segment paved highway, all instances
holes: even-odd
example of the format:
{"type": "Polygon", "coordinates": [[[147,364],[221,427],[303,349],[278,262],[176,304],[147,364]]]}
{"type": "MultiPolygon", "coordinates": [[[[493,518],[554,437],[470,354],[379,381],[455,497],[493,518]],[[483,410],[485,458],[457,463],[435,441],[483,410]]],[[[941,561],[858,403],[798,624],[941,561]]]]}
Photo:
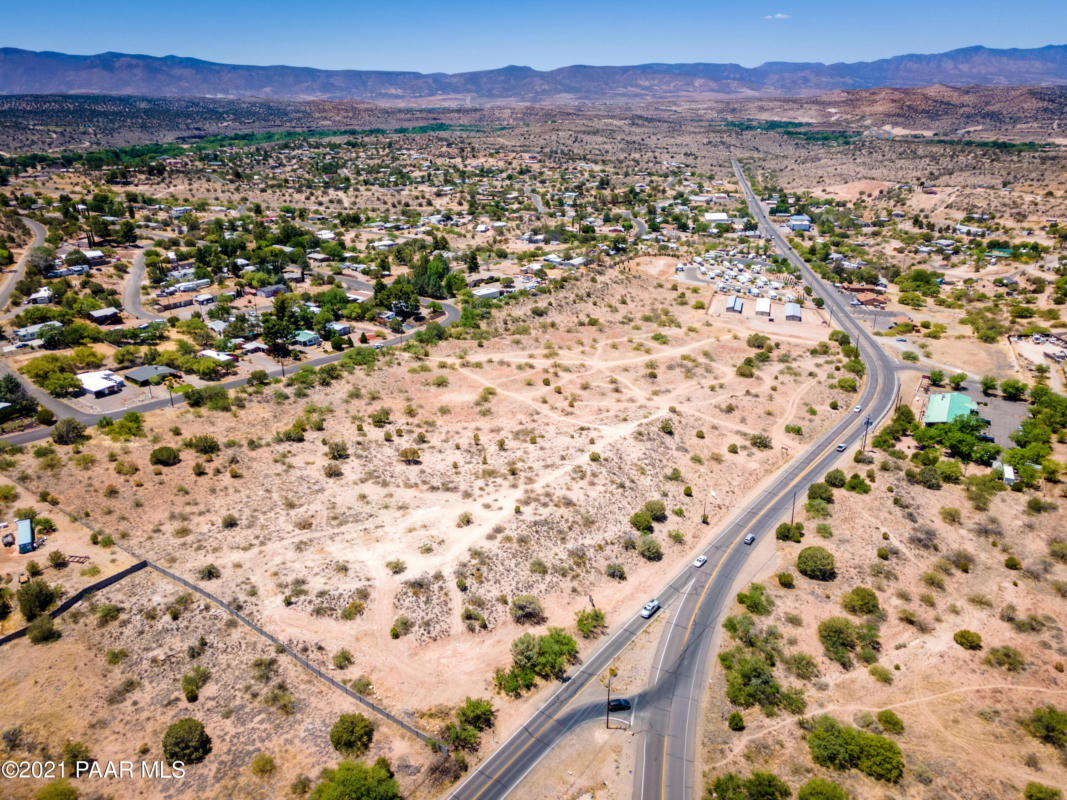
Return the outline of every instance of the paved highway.
{"type": "MultiPolygon", "coordinates": [[[[687,565],[657,595],[669,620],[658,649],[648,687],[632,700],[641,713],[635,727],[643,732],[634,773],[634,800],[661,798],[692,800],[701,793],[694,767],[695,746],[700,734],[700,704],[705,694],[711,644],[722,613],[732,603],[731,588],[751,551],[741,542],[746,534],[767,535],[788,514],[794,493],[803,498],[807,485],[817,479],[841,457],[836,448],[839,443],[856,444],[862,435],[867,415],[876,423],[890,411],[897,392],[894,365],[869,334],[851,316],[837,294],[823,284],[774,229],[734,163],[749,203],[765,234],[773,238],[823,298],[842,329],[848,331],[862,349],[868,375],[857,401],[866,413],[850,413],[796,459],[792,460],[756,498],[740,509],[718,537],[703,551],[709,562],[700,570],[687,565]]],[[[498,800],[506,796],[544,756],[575,727],[604,713],[601,701],[579,702],[580,694],[649,623],[634,614],[578,667],[535,714],[452,793],[454,800],[498,800]]]]}

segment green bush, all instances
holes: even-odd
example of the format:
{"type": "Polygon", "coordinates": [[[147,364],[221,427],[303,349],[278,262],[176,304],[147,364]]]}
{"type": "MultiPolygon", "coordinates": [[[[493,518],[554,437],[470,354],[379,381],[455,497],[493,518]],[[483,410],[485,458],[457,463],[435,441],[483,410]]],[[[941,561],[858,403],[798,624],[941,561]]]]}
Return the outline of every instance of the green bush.
{"type": "Polygon", "coordinates": [[[904,725],[901,719],[891,709],[886,709],[878,712],[876,715],[877,720],[884,730],[890,733],[899,734],[904,732],[904,725]]]}
{"type": "Polygon", "coordinates": [[[150,464],[168,467],[178,464],[181,460],[179,451],[175,448],[168,446],[162,446],[153,450],[150,455],[150,464]]]}
{"type": "Polygon", "coordinates": [[[192,718],[182,718],[168,727],[163,737],[162,744],[163,755],[166,761],[172,764],[178,760],[186,764],[194,764],[203,761],[211,751],[212,747],[211,739],[207,734],[202,723],[192,718]]]}
{"type": "Polygon", "coordinates": [[[744,719],[741,713],[737,711],[732,711],[728,717],[728,727],[734,731],[741,731],[745,729],[744,719]]]}
{"type": "MultiPolygon", "coordinates": [[[[379,758],[371,765],[349,760],[341,761],[335,769],[324,769],[321,774],[322,782],[313,789],[310,795],[310,800],[346,800],[350,798],[373,798],[373,800],[400,800],[399,788],[386,758],[379,758]]],[[[355,348],[358,350],[371,348],[355,348]]],[[[346,354],[355,351],[349,350],[346,354]]]]}
{"type": "Polygon", "coordinates": [[[1051,704],[1034,709],[1030,716],[1022,721],[1023,728],[1036,738],[1062,750],[1067,746],[1067,712],[1061,711],[1051,704]]]}
{"type": "Polygon", "coordinates": [[[782,588],[791,589],[795,587],[795,582],[793,574],[789,572],[782,572],[777,575],[777,579],[779,584],[782,588]]]}
{"type": "Polygon", "coordinates": [[[662,548],[658,541],[650,535],[647,534],[640,537],[637,547],[638,554],[647,560],[652,561],[658,561],[662,559],[662,548]]]}
{"type": "Polygon", "coordinates": [[[373,739],[375,727],[369,719],[361,714],[341,714],[330,730],[330,741],[335,750],[343,755],[354,757],[358,757],[367,751],[373,739]]]}
{"type": "Polygon", "coordinates": [[[797,570],[803,575],[813,580],[824,581],[832,581],[836,575],[834,557],[822,547],[812,546],[804,548],[797,556],[797,570]]]}
{"type": "Polygon", "coordinates": [[[708,788],[705,797],[713,797],[725,800],[787,800],[791,795],[788,785],[772,773],[754,772],[750,778],[744,779],[733,773],[728,772],[716,779],[708,788]]]}
{"type": "Polygon", "coordinates": [[[626,579],[626,573],[623,565],[616,563],[608,563],[605,568],[605,575],[610,578],[621,581],[626,579]]]}
{"type": "Polygon", "coordinates": [[[513,619],[517,622],[521,624],[531,623],[536,624],[544,620],[544,616],[542,606],[538,598],[532,595],[518,595],[513,598],[510,605],[510,612],[513,619]]]}
{"type": "Polygon", "coordinates": [[[1024,800],[1062,800],[1063,795],[1060,789],[1051,787],[1035,782],[1028,782],[1024,790],[1024,800]]]}
{"type": "Polygon", "coordinates": [[[57,592],[42,579],[32,579],[18,588],[16,596],[20,611],[27,622],[31,622],[56,601],[57,592]]]}
{"type": "Polygon", "coordinates": [[[894,742],[880,735],[842,725],[830,716],[824,715],[816,719],[813,728],[808,735],[808,744],[813,761],[819,765],[839,770],[857,769],[875,779],[893,783],[899,781],[903,772],[903,758],[899,746],[894,742]]]}
{"type": "Polygon", "coordinates": [[[43,644],[54,641],[60,637],[59,632],[55,629],[53,621],[51,616],[47,614],[42,614],[27,625],[27,636],[32,644],[43,644]]]}
{"type": "Polygon", "coordinates": [[[872,589],[860,586],[853,589],[842,596],[841,603],[844,609],[850,613],[863,616],[877,613],[880,608],[877,596],[872,589]]]}
{"type": "Polygon", "coordinates": [[[776,539],[784,541],[789,541],[799,543],[803,536],[803,523],[799,522],[793,524],[782,522],[776,529],[776,539]]]}
{"type": "Polygon", "coordinates": [[[982,647],[982,638],[979,634],[969,630],[964,629],[956,632],[953,638],[956,644],[967,650],[980,650],[982,647]]]}
{"type": "Polygon", "coordinates": [[[821,778],[813,778],[798,789],[797,800],[850,800],[850,795],[840,786],[828,780],[821,778]]]}
{"type": "Polygon", "coordinates": [[[760,584],[752,582],[747,593],[739,592],[736,597],[738,603],[745,607],[749,612],[758,615],[766,615],[770,614],[774,606],[773,600],[766,592],[764,587],[760,584]]]}
{"type": "Polygon", "coordinates": [[[1004,669],[1010,672],[1019,672],[1025,667],[1025,659],[1021,652],[1010,646],[992,647],[987,654],[984,660],[987,665],[1004,669]]]}

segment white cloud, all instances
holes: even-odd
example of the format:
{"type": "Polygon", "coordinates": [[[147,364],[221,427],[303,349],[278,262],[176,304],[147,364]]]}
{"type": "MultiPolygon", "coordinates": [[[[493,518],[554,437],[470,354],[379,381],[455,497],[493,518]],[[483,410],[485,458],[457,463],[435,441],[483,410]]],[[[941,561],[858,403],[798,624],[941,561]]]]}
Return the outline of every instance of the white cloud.
{"type": "Polygon", "coordinates": [[[779,12],[771,15],[765,15],[763,19],[770,20],[785,20],[791,18],[791,15],[779,12]]]}

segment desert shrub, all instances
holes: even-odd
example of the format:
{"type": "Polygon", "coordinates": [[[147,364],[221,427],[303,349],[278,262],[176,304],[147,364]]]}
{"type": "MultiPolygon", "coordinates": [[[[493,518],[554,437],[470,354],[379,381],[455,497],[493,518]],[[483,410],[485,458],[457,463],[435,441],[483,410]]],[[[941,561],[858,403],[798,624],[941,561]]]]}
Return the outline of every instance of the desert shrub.
{"type": "Polygon", "coordinates": [[[643,509],[631,515],[629,522],[637,531],[644,533],[651,532],[653,528],[652,517],[643,509]]]}
{"type": "Polygon", "coordinates": [[[326,478],[337,478],[343,476],[343,468],[337,463],[333,461],[328,461],[323,467],[323,472],[326,478]]]}
{"type": "Polygon", "coordinates": [[[734,731],[740,731],[744,730],[745,726],[743,717],[741,713],[737,711],[732,711],[728,717],[728,727],[734,731]]]}
{"type": "Polygon", "coordinates": [[[783,588],[789,589],[794,588],[795,582],[793,574],[789,572],[782,572],[777,575],[777,579],[780,586],[783,588]]]}
{"type": "Polygon", "coordinates": [[[200,763],[211,752],[212,746],[211,740],[204,728],[203,724],[192,718],[182,718],[168,727],[163,737],[162,746],[163,755],[167,762],[172,764],[178,760],[186,764],[200,763]]]}
{"type": "Polygon", "coordinates": [[[1026,784],[1023,796],[1025,800],[1062,800],[1063,795],[1060,789],[1051,787],[1032,781],[1026,784]]]}
{"type": "Polygon", "coordinates": [[[191,703],[196,702],[199,697],[199,689],[205,685],[210,677],[210,672],[205,668],[201,666],[195,666],[190,673],[184,674],[181,679],[181,687],[186,700],[191,703]]]}
{"type": "Polygon", "coordinates": [[[616,563],[608,563],[605,568],[605,575],[610,578],[621,581],[626,579],[626,573],[623,565],[616,563]]]}
{"type": "Polygon", "coordinates": [[[42,579],[32,579],[18,588],[16,596],[20,612],[27,621],[31,622],[48,608],[55,601],[57,592],[42,579]]]}
{"type": "Polygon", "coordinates": [[[201,580],[212,580],[221,577],[221,571],[215,564],[209,564],[199,570],[198,575],[201,580]]]}
{"type": "Polygon", "coordinates": [[[884,730],[890,733],[899,734],[904,732],[904,725],[902,721],[896,713],[889,709],[879,711],[876,715],[878,722],[884,730]]]}
{"type": "Polygon", "coordinates": [[[1021,724],[1028,733],[1040,740],[1060,749],[1067,747],[1067,712],[1058,709],[1051,704],[1034,709],[1030,716],[1024,719],[1021,724]]]}
{"type": "Polygon", "coordinates": [[[982,639],[980,635],[972,631],[964,629],[956,632],[953,638],[956,644],[967,650],[980,650],[982,647],[982,639]]]}
{"type": "Polygon", "coordinates": [[[733,773],[726,773],[715,780],[709,787],[705,796],[721,798],[725,800],[787,800],[791,794],[788,785],[772,773],[756,771],[747,779],[743,779],[733,773]]]}
{"type": "Polygon", "coordinates": [[[219,441],[213,436],[205,434],[201,434],[183,440],[183,446],[193,450],[202,455],[208,455],[218,453],[220,449],[219,441]]]}
{"type": "MultiPolygon", "coordinates": [[[[39,789],[34,795],[34,800],[77,800],[78,796],[78,792],[76,788],[70,784],[66,778],[61,778],[50,782],[39,789]]],[[[73,773],[73,766],[70,771],[73,773]]]]}
{"type": "Polygon", "coordinates": [[[336,768],[323,770],[320,776],[321,782],[315,787],[310,796],[314,800],[341,800],[347,798],[372,798],[376,800],[400,800],[399,788],[386,758],[379,758],[371,765],[349,760],[341,761],[336,768]]]}
{"type": "Polygon", "coordinates": [[[658,561],[662,559],[662,547],[656,539],[650,535],[646,535],[641,536],[637,546],[638,554],[647,560],[652,561],[658,561]]]}
{"type": "Polygon", "coordinates": [[[367,751],[373,739],[375,726],[369,719],[361,714],[341,714],[330,730],[330,741],[335,750],[345,756],[358,757],[367,751]]]}
{"type": "Polygon", "coordinates": [[[783,658],[782,662],[787,671],[799,678],[803,680],[810,680],[819,676],[819,672],[817,664],[814,658],[810,655],[806,653],[793,653],[783,658]]]}
{"type": "Polygon", "coordinates": [[[842,725],[831,717],[824,715],[816,719],[813,728],[808,735],[808,744],[813,761],[822,766],[840,770],[855,768],[875,779],[893,783],[899,781],[903,772],[903,758],[899,747],[892,740],[880,735],[842,725]]]}
{"type": "Polygon", "coordinates": [[[803,536],[803,523],[799,522],[793,524],[782,522],[776,529],[776,538],[783,541],[800,542],[803,536]]]}
{"type": "Polygon", "coordinates": [[[868,668],[868,673],[876,680],[882,683],[889,685],[893,683],[893,677],[891,672],[886,668],[878,664],[873,664],[868,668]]]}
{"type": "Polygon", "coordinates": [[[858,586],[842,596],[841,602],[844,609],[850,613],[858,615],[870,615],[878,612],[880,608],[877,596],[872,590],[866,587],[858,586]]]}
{"type": "Polygon", "coordinates": [[[1004,646],[991,648],[987,654],[984,660],[987,665],[1004,669],[1010,672],[1019,672],[1025,667],[1025,659],[1021,652],[1010,646],[1004,646]]]}
{"type": "Polygon", "coordinates": [[[760,584],[752,582],[747,593],[743,592],[739,592],[736,597],[738,603],[745,607],[749,612],[758,615],[767,615],[771,613],[774,605],[773,600],[766,592],[764,587],[760,584]]]}
{"type": "Polygon", "coordinates": [[[264,751],[255,755],[250,763],[249,769],[255,777],[265,778],[269,777],[275,772],[276,766],[275,759],[264,751]]]}
{"type": "Polygon", "coordinates": [[[828,780],[821,778],[813,778],[798,789],[797,800],[850,800],[850,795],[838,785],[828,780]]]}
{"type": "Polygon", "coordinates": [[[542,622],[544,618],[542,606],[537,597],[530,595],[518,595],[512,599],[509,610],[512,617],[515,621],[521,624],[536,624],[542,622]]]}
{"type": "Polygon", "coordinates": [[[149,457],[150,464],[169,467],[176,465],[180,462],[180,454],[178,450],[172,447],[167,446],[163,446],[153,450],[149,457]]]}
{"type": "Polygon", "coordinates": [[[833,580],[836,574],[835,569],[834,557],[822,547],[812,546],[804,548],[797,556],[797,570],[804,576],[814,580],[825,581],[833,580]]]}
{"type": "Polygon", "coordinates": [[[53,620],[51,616],[47,614],[42,614],[27,625],[27,636],[32,644],[43,644],[54,641],[60,637],[59,632],[55,629],[53,620]]]}
{"type": "Polygon", "coordinates": [[[661,522],[667,520],[667,513],[665,503],[660,500],[650,500],[643,505],[643,510],[647,513],[654,522],[661,522]]]}
{"type": "Polygon", "coordinates": [[[590,638],[600,634],[606,627],[606,622],[604,612],[598,609],[592,609],[590,610],[583,610],[576,612],[576,627],[584,638],[590,638]]]}
{"type": "Polygon", "coordinates": [[[843,617],[832,617],[820,623],[817,630],[819,639],[823,645],[827,656],[848,670],[852,664],[850,654],[858,648],[869,649],[873,652],[879,647],[876,628],[872,624],[858,625],[843,617]]]}

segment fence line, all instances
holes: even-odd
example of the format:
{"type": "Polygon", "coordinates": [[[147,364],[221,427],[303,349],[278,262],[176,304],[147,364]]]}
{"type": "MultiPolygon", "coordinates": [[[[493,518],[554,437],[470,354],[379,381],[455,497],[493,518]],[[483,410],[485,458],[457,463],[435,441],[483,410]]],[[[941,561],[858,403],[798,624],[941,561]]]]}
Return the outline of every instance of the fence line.
{"type": "Polygon", "coordinates": [[[146,562],[147,566],[217,605],[236,619],[264,638],[281,648],[304,668],[319,678],[363,705],[371,711],[394,724],[427,744],[432,744],[440,749],[447,749],[435,739],[328,675],[275,636],[263,629],[219,598],[193,583],[152,562],[146,562]]]}
{"type": "MultiPolygon", "coordinates": [[[[143,569],[149,565],[147,561],[143,560],[102,580],[81,589],[66,599],[48,614],[54,619],[71,608],[87,596],[106,588],[143,569]]],[[[0,638],[0,646],[12,641],[26,636],[29,627],[24,627],[0,638]]]]}

